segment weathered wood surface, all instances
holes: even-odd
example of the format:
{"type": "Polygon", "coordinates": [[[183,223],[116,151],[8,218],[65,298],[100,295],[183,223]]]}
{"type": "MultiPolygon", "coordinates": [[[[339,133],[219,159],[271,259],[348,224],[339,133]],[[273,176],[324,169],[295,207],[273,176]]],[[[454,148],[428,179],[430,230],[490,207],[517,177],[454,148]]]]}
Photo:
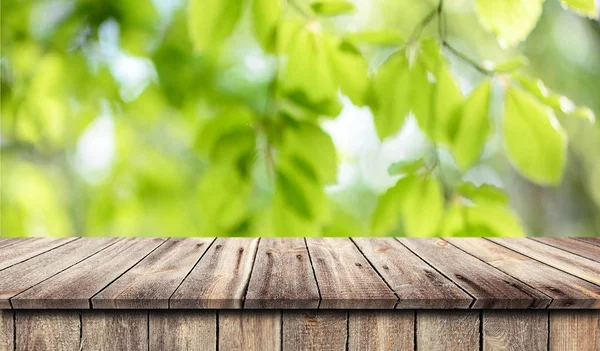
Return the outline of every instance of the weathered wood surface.
{"type": "Polygon", "coordinates": [[[342,351],[346,350],[348,314],[335,311],[288,311],[283,312],[283,350],[312,350],[335,351],[342,351]]]}
{"type": "Polygon", "coordinates": [[[210,244],[214,239],[204,238],[189,238],[185,239],[171,238],[103,290],[92,298],[92,304],[94,309],[111,308],[149,309],[169,308],[169,299],[186,276],[203,255],[210,244]]]}
{"type": "Polygon", "coordinates": [[[110,246],[71,268],[61,272],[11,299],[12,304],[14,308],[26,308],[30,309],[41,308],[66,308],[75,309],[90,308],[90,299],[99,291],[134,265],[162,243],[165,239],[124,239],[110,246]]]}
{"type": "Polygon", "coordinates": [[[132,238],[82,238],[69,240],[32,238],[19,240],[1,240],[0,268],[0,309],[117,309],[257,309],[424,309],[471,308],[600,309],[600,262],[596,261],[600,247],[584,239],[472,238],[425,239],[411,238],[220,238],[215,240],[203,238],[172,239],[132,238]]]}
{"type": "Polygon", "coordinates": [[[81,321],[82,325],[81,332],[81,342],[83,350],[95,350],[116,351],[120,350],[143,351],[148,351],[148,311],[120,311],[116,313],[113,311],[83,311],[81,321]]]}
{"type": "Polygon", "coordinates": [[[219,311],[218,317],[219,333],[219,350],[256,350],[264,351],[279,350],[282,342],[281,338],[282,330],[281,311],[219,311]]]}
{"type": "Polygon", "coordinates": [[[447,241],[492,266],[508,274],[551,297],[553,300],[548,308],[600,308],[600,286],[591,283],[506,248],[483,238],[448,238],[447,241]]]}
{"type": "Polygon", "coordinates": [[[0,351],[14,350],[14,340],[15,336],[14,331],[14,311],[8,310],[0,310],[0,351]]]}
{"type": "Polygon", "coordinates": [[[538,351],[547,350],[548,340],[548,311],[520,311],[516,313],[513,311],[506,311],[488,310],[482,312],[482,328],[483,351],[490,351],[500,350],[515,351],[523,350],[534,351],[538,351]]]}
{"type": "Polygon", "coordinates": [[[573,238],[576,240],[585,242],[596,246],[600,246],[600,237],[581,237],[579,238],[573,238]]]}
{"type": "Polygon", "coordinates": [[[245,308],[253,309],[276,308],[284,309],[293,308],[318,308],[320,297],[304,238],[262,238],[258,249],[253,270],[245,300],[245,308]]]}
{"type": "Polygon", "coordinates": [[[596,351],[600,350],[600,311],[589,311],[552,311],[550,314],[550,350],[553,351],[596,351]]]}
{"type": "Polygon", "coordinates": [[[396,296],[369,263],[350,239],[344,238],[306,238],[321,297],[320,308],[394,308],[397,301],[396,296]]]}
{"type": "Polygon", "coordinates": [[[480,323],[479,312],[475,311],[418,311],[416,318],[416,350],[436,350],[477,351],[480,349],[480,323]]]}
{"type": "Polygon", "coordinates": [[[596,284],[600,284],[600,262],[593,261],[565,251],[533,240],[524,238],[491,238],[491,240],[515,251],[532,258],[581,278],[585,279],[596,284]]]}
{"type": "Polygon", "coordinates": [[[16,350],[78,350],[80,347],[80,315],[78,311],[16,311],[15,321],[16,341],[16,350]]]}
{"type": "Polygon", "coordinates": [[[351,239],[356,243],[360,250],[372,264],[390,286],[399,298],[397,308],[468,308],[474,299],[466,293],[455,284],[422,260],[400,243],[392,238],[355,238],[351,239]]]}
{"type": "Polygon", "coordinates": [[[213,244],[170,299],[170,308],[242,308],[245,295],[253,265],[259,240],[258,238],[218,238],[213,244]]]}
{"type": "Polygon", "coordinates": [[[414,311],[357,311],[353,310],[349,312],[348,331],[348,350],[352,351],[373,350],[414,350],[414,311]]]}
{"type": "Polygon", "coordinates": [[[217,346],[217,327],[216,311],[208,311],[201,313],[190,310],[181,310],[177,311],[151,311],[149,314],[149,350],[158,350],[162,351],[179,350],[216,350],[217,346]]]}
{"type": "Polygon", "coordinates": [[[494,268],[441,239],[404,239],[398,239],[411,250],[461,287],[475,298],[474,308],[544,308],[550,304],[551,300],[548,296],[522,283],[516,279],[494,268]]]}

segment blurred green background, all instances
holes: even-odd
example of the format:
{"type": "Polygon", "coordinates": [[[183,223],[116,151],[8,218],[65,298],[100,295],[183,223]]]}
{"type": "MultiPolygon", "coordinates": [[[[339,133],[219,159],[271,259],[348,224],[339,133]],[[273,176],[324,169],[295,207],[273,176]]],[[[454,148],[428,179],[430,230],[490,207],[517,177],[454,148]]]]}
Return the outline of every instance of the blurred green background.
{"type": "MultiPolygon", "coordinates": [[[[209,162],[194,150],[198,133],[218,108],[242,102],[255,106],[266,102],[275,62],[255,41],[248,15],[244,15],[217,58],[194,55],[188,32],[185,0],[67,0],[33,1],[3,0],[1,4],[1,116],[0,139],[1,163],[1,236],[135,236],[274,235],[272,217],[273,185],[265,168],[265,154],[256,155],[255,184],[249,206],[253,220],[235,232],[222,233],[207,230],[205,225],[213,214],[201,206],[231,190],[215,183],[208,191],[199,189],[200,180],[209,167],[209,162]]],[[[475,15],[473,0],[446,1],[447,39],[462,52],[478,61],[501,61],[522,53],[531,60],[525,71],[543,80],[547,86],[600,115],[600,23],[563,10],[557,0],[545,0],[543,15],[529,38],[515,49],[502,49],[494,37],[482,29],[475,15]]],[[[516,174],[502,154],[499,140],[492,140],[478,166],[465,173],[464,179],[494,184],[506,189],[528,236],[600,236],[600,123],[593,125],[579,119],[560,119],[569,136],[568,162],[563,182],[559,187],[539,187],[516,174]]],[[[321,126],[333,138],[338,154],[337,182],[325,188],[333,213],[322,227],[302,235],[369,235],[369,224],[378,196],[396,182],[386,171],[391,162],[421,155],[429,143],[411,120],[399,134],[382,142],[377,138],[370,109],[355,107],[346,99],[340,116],[322,121],[321,126]]],[[[438,2],[434,1],[355,0],[355,13],[322,21],[327,31],[338,32],[397,27],[406,36],[438,2]]],[[[451,61],[461,85],[471,86],[482,77],[471,66],[451,61]]],[[[373,64],[381,61],[390,48],[367,48],[363,53],[373,64]]],[[[452,157],[442,152],[440,161],[452,172],[452,157]]],[[[403,235],[401,229],[390,234],[403,235]]]]}

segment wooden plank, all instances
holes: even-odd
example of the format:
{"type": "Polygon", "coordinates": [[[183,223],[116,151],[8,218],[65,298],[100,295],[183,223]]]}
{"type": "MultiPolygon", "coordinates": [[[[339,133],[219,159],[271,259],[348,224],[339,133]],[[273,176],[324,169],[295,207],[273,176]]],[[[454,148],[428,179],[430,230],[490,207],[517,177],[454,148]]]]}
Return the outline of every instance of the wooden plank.
{"type": "Polygon", "coordinates": [[[36,308],[43,309],[47,308],[80,309],[90,309],[90,299],[98,292],[147,255],[159,245],[164,242],[164,239],[154,238],[129,238],[120,241],[83,261],[55,275],[41,283],[12,298],[11,302],[14,308],[36,308]]]}
{"type": "Polygon", "coordinates": [[[519,311],[483,311],[482,317],[483,349],[485,351],[505,350],[510,351],[526,350],[529,351],[546,351],[548,343],[548,311],[535,311],[521,310],[519,311]]]}
{"type": "Polygon", "coordinates": [[[251,278],[245,300],[244,308],[259,309],[275,308],[286,309],[293,309],[302,308],[307,309],[318,308],[319,302],[319,293],[305,243],[304,238],[263,238],[259,245],[251,278]]]}
{"type": "Polygon", "coordinates": [[[472,256],[443,240],[434,238],[400,238],[398,240],[442,273],[475,297],[475,301],[472,308],[492,309],[501,308],[544,308],[552,301],[549,297],[526,285],[472,256]]]}
{"type": "Polygon", "coordinates": [[[80,350],[80,316],[78,311],[15,311],[16,315],[16,350],[80,350]]]}
{"type": "Polygon", "coordinates": [[[394,311],[382,310],[380,311],[349,311],[348,336],[348,350],[354,350],[358,351],[369,350],[414,350],[414,311],[394,311]]]}
{"type": "Polygon", "coordinates": [[[149,350],[162,350],[166,351],[175,350],[217,350],[217,330],[216,311],[149,311],[149,350]]]}
{"type": "Polygon", "coordinates": [[[470,254],[553,298],[549,308],[600,308],[600,286],[591,283],[532,259],[483,238],[447,238],[449,242],[470,254]]]}
{"type": "Polygon", "coordinates": [[[489,238],[493,241],[522,254],[564,271],[582,278],[594,283],[600,284],[600,263],[572,254],[563,250],[552,247],[526,238],[489,238]]]}
{"type": "Polygon", "coordinates": [[[209,309],[224,308],[242,308],[244,296],[250,276],[259,240],[258,238],[218,238],[172,296],[170,302],[170,308],[205,308],[209,309]]]}
{"type": "Polygon", "coordinates": [[[292,350],[305,350],[336,351],[346,350],[347,330],[347,311],[325,311],[321,310],[307,311],[295,311],[285,310],[283,313],[283,351],[292,350]]]}
{"type": "Polygon", "coordinates": [[[582,241],[596,246],[600,246],[600,237],[576,237],[578,238],[573,238],[579,241],[582,241]]]}
{"type": "Polygon", "coordinates": [[[14,346],[14,311],[10,310],[0,310],[0,351],[14,351],[14,346]]]}
{"type": "Polygon", "coordinates": [[[126,308],[135,309],[156,309],[169,307],[169,298],[205,252],[213,238],[171,238],[103,290],[92,298],[93,309],[102,309],[113,308],[120,309],[126,308]]]}
{"type": "Polygon", "coordinates": [[[72,241],[78,238],[33,238],[30,240],[23,240],[15,244],[0,248],[0,270],[4,269],[13,265],[24,261],[72,241]]]}
{"type": "Polygon", "coordinates": [[[26,261],[10,267],[4,270],[0,271],[0,308],[11,308],[9,299],[71,266],[79,262],[121,240],[117,238],[87,238],[84,240],[77,240],[32,258],[26,261]]]}
{"type": "Polygon", "coordinates": [[[0,248],[3,248],[8,246],[13,245],[20,242],[24,242],[30,240],[35,239],[37,238],[21,238],[5,237],[1,237],[0,240],[0,248]]]}
{"type": "Polygon", "coordinates": [[[281,311],[237,311],[219,311],[218,318],[218,344],[219,350],[230,350],[271,351],[280,350],[281,346],[281,311]]]}
{"type": "Polygon", "coordinates": [[[458,286],[438,272],[393,238],[352,238],[360,250],[382,276],[399,298],[396,308],[410,309],[415,308],[468,308],[474,299],[462,290],[458,286]]]}
{"type": "Polygon", "coordinates": [[[133,351],[148,351],[148,311],[126,311],[122,310],[102,311],[92,311],[86,310],[82,312],[82,349],[87,350],[120,351],[124,350],[133,351]]]}
{"type": "Polygon", "coordinates": [[[480,334],[479,329],[480,323],[479,312],[475,311],[457,311],[439,310],[437,311],[417,311],[416,316],[417,320],[416,327],[416,349],[432,351],[440,350],[465,351],[478,351],[480,347],[480,334]]]}
{"type": "Polygon", "coordinates": [[[532,238],[532,239],[546,244],[595,261],[600,263],[600,247],[570,238],[546,237],[544,238],[532,238]]]}
{"type": "Polygon", "coordinates": [[[341,309],[368,309],[372,308],[387,309],[393,309],[398,299],[369,263],[350,239],[346,238],[306,238],[321,297],[320,308],[341,309]]]}
{"type": "Polygon", "coordinates": [[[585,311],[550,311],[550,351],[570,351],[574,350],[581,351],[596,351],[600,350],[600,311],[589,310],[585,311]]]}

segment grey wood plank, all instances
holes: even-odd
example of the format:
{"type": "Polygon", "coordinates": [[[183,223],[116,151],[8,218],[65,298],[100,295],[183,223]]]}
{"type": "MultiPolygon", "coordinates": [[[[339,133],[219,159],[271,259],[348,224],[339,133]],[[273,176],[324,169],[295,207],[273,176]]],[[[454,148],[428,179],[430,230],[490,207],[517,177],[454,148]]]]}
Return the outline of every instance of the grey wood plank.
{"type": "Polygon", "coordinates": [[[35,238],[22,238],[4,237],[0,237],[0,248],[4,248],[4,247],[8,246],[21,242],[30,241],[28,240],[37,239],[35,238]]]}
{"type": "Polygon", "coordinates": [[[308,350],[331,351],[339,351],[346,350],[347,330],[347,311],[325,311],[321,310],[307,311],[301,311],[283,310],[283,351],[292,350],[308,350]]]}
{"type": "Polygon", "coordinates": [[[14,311],[10,310],[0,310],[0,351],[14,351],[14,320],[13,322],[14,315],[14,311]]]}
{"type": "Polygon", "coordinates": [[[82,350],[120,351],[124,350],[133,351],[148,351],[148,311],[132,311],[120,310],[102,311],[84,310],[82,313],[82,350]]]}
{"type": "Polygon", "coordinates": [[[33,238],[30,240],[22,240],[15,244],[0,248],[0,270],[4,269],[13,265],[31,258],[77,239],[78,238],[33,238]]]}
{"type": "Polygon", "coordinates": [[[532,239],[546,244],[555,247],[592,260],[600,263],[600,247],[577,240],[570,238],[547,237],[543,238],[533,238],[532,239]]]}
{"type": "Polygon", "coordinates": [[[125,308],[134,309],[167,309],[169,305],[169,298],[205,252],[214,238],[171,238],[91,299],[93,309],[121,309],[125,308]]]}
{"type": "Polygon", "coordinates": [[[506,248],[483,238],[446,238],[447,241],[474,256],[551,297],[553,300],[548,308],[600,308],[600,286],[591,283],[506,248]]]}
{"type": "Polygon", "coordinates": [[[48,308],[77,309],[90,309],[90,299],[103,288],[147,255],[164,241],[164,239],[154,238],[129,238],[120,241],[79,263],[55,275],[39,284],[12,298],[11,302],[14,308],[43,309],[48,308]]]}
{"type": "Polygon", "coordinates": [[[431,311],[419,310],[416,314],[416,350],[439,351],[444,351],[448,350],[457,351],[478,351],[480,348],[480,333],[479,329],[480,323],[479,312],[475,311],[453,311],[443,310],[431,311]]]}
{"type": "Polygon", "coordinates": [[[550,311],[550,351],[596,351],[600,350],[600,311],[593,310],[581,311],[550,311]]]}
{"type": "Polygon", "coordinates": [[[415,315],[413,311],[391,311],[387,310],[375,311],[355,311],[353,310],[349,312],[348,335],[348,350],[356,351],[371,350],[414,350],[414,317],[415,315]]]}
{"type": "Polygon", "coordinates": [[[219,335],[218,344],[219,351],[220,350],[276,351],[281,349],[281,311],[251,311],[247,310],[241,311],[229,310],[231,311],[219,311],[218,318],[219,335]]]}
{"type": "Polygon", "coordinates": [[[394,291],[399,299],[396,308],[410,309],[415,308],[468,308],[474,299],[466,293],[455,284],[438,272],[393,238],[354,238],[352,239],[363,253],[394,291]]]}
{"type": "Polygon", "coordinates": [[[87,238],[85,239],[77,240],[32,258],[26,261],[12,266],[4,270],[0,271],[0,308],[11,308],[9,299],[14,296],[49,278],[58,273],[121,240],[117,238],[87,238]]]}
{"type": "Polygon", "coordinates": [[[283,309],[318,308],[319,302],[319,293],[305,243],[304,238],[263,238],[259,245],[252,274],[246,295],[244,308],[256,309],[277,308],[283,309]]]}
{"type": "Polygon", "coordinates": [[[321,296],[320,308],[337,309],[341,308],[350,309],[393,309],[397,300],[396,296],[372,267],[351,240],[347,238],[306,238],[307,243],[318,285],[321,296]]]}
{"type": "Polygon", "coordinates": [[[16,350],[80,350],[80,317],[78,311],[15,311],[16,315],[16,350]]]}
{"type": "Polygon", "coordinates": [[[434,238],[399,238],[398,240],[465,290],[476,298],[472,308],[544,308],[552,301],[549,297],[472,256],[443,240],[434,238]]]}
{"type": "Polygon", "coordinates": [[[220,308],[242,308],[244,296],[250,276],[259,240],[258,238],[218,238],[186,278],[170,299],[170,308],[205,308],[209,309],[220,308]]]}
{"type": "Polygon", "coordinates": [[[149,351],[159,350],[163,351],[180,350],[217,350],[217,330],[216,311],[204,311],[181,310],[177,311],[149,311],[149,351]]]}
{"type": "Polygon", "coordinates": [[[482,315],[483,351],[490,351],[500,350],[513,351],[525,350],[529,351],[543,351],[547,350],[548,340],[548,311],[533,311],[529,310],[511,311],[490,311],[482,311],[482,315]]]}
{"type": "Polygon", "coordinates": [[[596,246],[600,246],[600,237],[577,237],[573,239],[575,239],[579,241],[582,241],[596,246]]]}
{"type": "Polygon", "coordinates": [[[594,283],[600,284],[600,263],[572,254],[563,250],[552,247],[526,238],[489,238],[493,241],[522,254],[564,271],[582,278],[594,283]]]}

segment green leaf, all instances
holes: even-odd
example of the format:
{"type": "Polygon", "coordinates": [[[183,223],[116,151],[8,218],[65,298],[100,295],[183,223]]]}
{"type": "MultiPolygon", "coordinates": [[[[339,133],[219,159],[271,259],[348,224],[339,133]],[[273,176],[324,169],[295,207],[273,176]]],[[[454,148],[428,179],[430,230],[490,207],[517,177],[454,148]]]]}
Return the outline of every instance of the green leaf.
{"type": "Polygon", "coordinates": [[[241,174],[248,176],[256,154],[256,134],[252,128],[245,129],[238,129],[219,138],[212,149],[210,158],[213,163],[223,165],[235,166],[241,174]]]}
{"type": "Polygon", "coordinates": [[[339,15],[346,14],[353,12],[356,8],[354,4],[350,2],[342,0],[325,0],[323,1],[316,1],[311,4],[311,7],[315,13],[322,15],[329,16],[335,16],[339,15]]]}
{"type": "Polygon", "coordinates": [[[410,190],[418,180],[417,176],[409,175],[409,176],[402,178],[397,181],[396,185],[386,191],[379,199],[371,220],[371,231],[373,235],[382,235],[386,234],[396,227],[406,197],[410,190]]]}
{"type": "Polygon", "coordinates": [[[316,33],[305,27],[300,29],[293,37],[287,48],[287,63],[280,79],[280,84],[283,90],[288,94],[300,94],[305,97],[308,102],[318,104],[330,101],[336,97],[337,93],[338,85],[335,79],[329,60],[326,44],[326,39],[323,34],[316,33]]]}
{"type": "Polygon", "coordinates": [[[517,170],[523,175],[529,179],[540,184],[557,184],[561,181],[566,159],[567,137],[565,132],[549,109],[530,94],[511,85],[506,92],[506,102],[503,129],[504,146],[508,157],[517,170]]]}
{"type": "Polygon", "coordinates": [[[421,49],[411,70],[411,108],[420,127],[431,139],[439,143],[451,145],[451,129],[456,116],[455,112],[461,105],[464,99],[457,83],[452,75],[446,62],[443,57],[438,43],[433,40],[423,40],[421,44],[421,49]]]}
{"type": "Polygon", "coordinates": [[[298,214],[302,217],[309,220],[313,218],[314,214],[307,197],[300,185],[295,182],[293,178],[287,176],[284,172],[277,171],[277,186],[283,197],[286,201],[295,211],[298,214]]]}
{"type": "MultiPolygon", "coordinates": [[[[469,228],[486,228],[486,236],[517,237],[522,237],[526,236],[519,220],[513,211],[503,205],[489,204],[488,203],[466,208],[466,219],[469,228]]],[[[477,233],[471,231],[466,234],[472,236],[477,233]]]]}
{"type": "Polygon", "coordinates": [[[507,72],[511,72],[529,64],[529,60],[524,56],[520,55],[506,61],[495,64],[486,65],[486,69],[487,68],[496,72],[502,73],[507,72]]]}
{"type": "Polygon", "coordinates": [[[543,103],[554,109],[555,112],[572,117],[583,118],[594,124],[595,120],[595,115],[588,107],[577,107],[571,100],[564,96],[562,96],[553,92],[548,88],[545,85],[541,80],[520,74],[514,74],[513,76],[522,86],[536,97],[543,103]]]}
{"type": "Polygon", "coordinates": [[[444,198],[442,186],[437,178],[429,177],[425,177],[416,181],[411,188],[407,190],[406,198],[402,208],[402,212],[405,231],[408,236],[421,237],[428,237],[435,236],[438,232],[439,227],[444,215],[444,198]]]}
{"type": "Polygon", "coordinates": [[[590,18],[598,19],[599,9],[597,3],[593,0],[561,0],[561,5],[565,6],[574,12],[580,15],[590,18]]]}
{"type": "Polygon", "coordinates": [[[334,117],[338,116],[342,110],[343,107],[337,96],[325,101],[314,103],[308,100],[304,93],[298,92],[288,94],[280,101],[281,109],[294,118],[301,120],[314,120],[321,116],[334,117]]]}
{"type": "Polygon", "coordinates": [[[190,38],[196,52],[201,54],[215,52],[220,48],[226,38],[230,35],[241,16],[243,5],[243,0],[190,0],[188,12],[188,29],[190,34],[190,38]]]}
{"type": "Polygon", "coordinates": [[[388,174],[393,175],[407,174],[414,173],[421,169],[425,164],[425,160],[422,158],[409,161],[401,161],[392,163],[388,168],[388,174]]]}
{"type": "Polygon", "coordinates": [[[276,42],[277,27],[281,12],[281,0],[252,0],[252,12],[253,28],[258,41],[263,49],[268,52],[272,52],[275,50],[276,42]]]}
{"type": "Polygon", "coordinates": [[[482,203],[488,203],[504,205],[508,205],[509,201],[507,194],[500,188],[489,184],[483,184],[478,186],[470,182],[463,182],[456,189],[457,193],[466,198],[467,198],[477,204],[482,203]]]}
{"type": "Polygon", "coordinates": [[[489,107],[491,88],[491,83],[487,81],[475,89],[462,107],[455,112],[458,116],[454,118],[457,122],[456,132],[452,131],[452,153],[456,162],[461,169],[465,170],[471,167],[479,158],[483,150],[490,131],[489,107]]]}
{"type": "Polygon", "coordinates": [[[392,29],[379,29],[381,30],[364,31],[352,33],[348,33],[345,35],[345,39],[356,44],[367,44],[385,46],[394,46],[402,44],[405,40],[403,35],[399,31],[392,29]]]}
{"type": "Polygon", "coordinates": [[[481,23],[485,29],[496,35],[499,39],[501,46],[513,46],[524,40],[530,33],[537,23],[542,12],[542,5],[544,0],[476,0],[476,12],[481,23]]]}
{"type": "Polygon", "coordinates": [[[212,154],[214,146],[221,137],[238,130],[248,130],[251,126],[253,119],[251,112],[243,108],[232,107],[207,121],[202,125],[195,141],[195,150],[201,154],[208,156],[212,154]]]}
{"type": "Polygon", "coordinates": [[[329,54],[333,71],[343,93],[348,96],[355,105],[360,106],[364,106],[366,102],[366,98],[369,85],[369,70],[367,62],[355,46],[349,42],[345,41],[341,41],[331,38],[329,45],[329,54]]]}
{"type": "Polygon", "coordinates": [[[405,51],[399,51],[388,58],[383,64],[372,80],[370,106],[373,113],[375,126],[379,137],[382,140],[397,133],[402,126],[410,110],[409,99],[409,71],[408,62],[405,51]]]}

